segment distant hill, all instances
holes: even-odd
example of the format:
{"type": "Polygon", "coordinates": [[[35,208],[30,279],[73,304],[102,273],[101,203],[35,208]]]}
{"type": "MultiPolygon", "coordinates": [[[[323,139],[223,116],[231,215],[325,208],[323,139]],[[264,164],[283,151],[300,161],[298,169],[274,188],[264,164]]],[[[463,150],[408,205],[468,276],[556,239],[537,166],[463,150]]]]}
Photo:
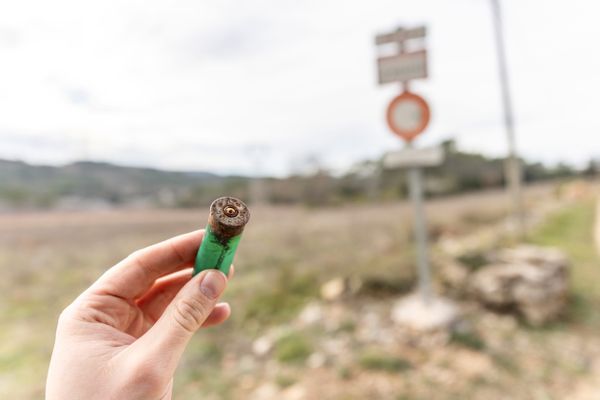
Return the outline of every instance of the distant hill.
{"type": "MultiPolygon", "coordinates": [[[[206,206],[215,198],[224,195],[235,196],[246,200],[259,199],[272,203],[298,203],[316,206],[353,202],[388,200],[398,199],[407,196],[406,174],[401,169],[382,169],[382,158],[357,163],[342,174],[332,174],[324,168],[317,167],[310,173],[292,175],[285,178],[271,178],[257,179],[239,176],[225,176],[204,172],[172,172],[149,168],[124,167],[102,162],[78,162],[59,167],[30,165],[20,161],[0,160],[0,210],[52,208],[63,209],[79,209],[121,207],[193,207],[206,206]]],[[[425,174],[425,189],[428,195],[440,196],[468,191],[504,186],[504,159],[487,157],[481,154],[464,152],[457,149],[454,141],[450,140],[442,143],[445,153],[445,162],[438,167],[428,168],[425,174]]],[[[591,176],[598,173],[598,164],[594,162],[582,172],[562,163],[552,167],[537,163],[523,161],[523,178],[527,182],[570,177],[581,173],[591,176]]]]}
{"type": "Polygon", "coordinates": [[[0,208],[45,208],[49,207],[68,208],[89,208],[108,207],[125,204],[133,205],[173,206],[192,201],[188,198],[193,190],[195,202],[199,205],[208,203],[218,188],[232,181],[236,182],[243,178],[218,175],[206,172],[171,172],[148,168],[126,167],[100,162],[78,162],[59,167],[31,165],[20,161],[0,160],[0,208]],[[204,188],[205,196],[198,195],[198,188],[204,188]]]}

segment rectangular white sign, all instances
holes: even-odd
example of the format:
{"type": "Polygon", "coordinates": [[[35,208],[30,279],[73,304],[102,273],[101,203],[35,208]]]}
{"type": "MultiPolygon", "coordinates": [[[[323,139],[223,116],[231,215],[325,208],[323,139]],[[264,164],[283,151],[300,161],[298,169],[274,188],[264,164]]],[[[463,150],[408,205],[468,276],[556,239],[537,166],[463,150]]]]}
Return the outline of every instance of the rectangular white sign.
{"type": "Polygon", "coordinates": [[[415,52],[405,53],[393,56],[381,57],[377,59],[378,71],[378,80],[379,84],[384,84],[394,82],[404,82],[413,79],[427,78],[427,54],[425,50],[415,52]]]}
{"type": "Polygon", "coordinates": [[[385,167],[390,168],[423,167],[429,167],[441,165],[444,159],[444,152],[443,148],[438,146],[439,147],[419,148],[407,148],[397,151],[388,153],[384,156],[383,163],[385,167]]]}
{"type": "Polygon", "coordinates": [[[390,33],[377,35],[375,39],[376,45],[379,45],[388,43],[401,42],[405,40],[421,38],[425,37],[426,33],[426,26],[422,26],[409,29],[400,29],[396,31],[390,33]]]}

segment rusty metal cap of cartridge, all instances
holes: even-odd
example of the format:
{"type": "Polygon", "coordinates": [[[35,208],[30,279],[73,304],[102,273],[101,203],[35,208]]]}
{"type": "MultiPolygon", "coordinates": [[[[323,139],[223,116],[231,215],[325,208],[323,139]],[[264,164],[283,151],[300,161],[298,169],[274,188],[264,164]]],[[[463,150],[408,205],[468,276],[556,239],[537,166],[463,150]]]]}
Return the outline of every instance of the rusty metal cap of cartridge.
{"type": "Polygon", "coordinates": [[[246,205],[239,199],[232,197],[222,197],[217,199],[211,204],[208,222],[215,235],[222,240],[226,240],[237,235],[241,234],[250,217],[250,213],[246,205]]]}

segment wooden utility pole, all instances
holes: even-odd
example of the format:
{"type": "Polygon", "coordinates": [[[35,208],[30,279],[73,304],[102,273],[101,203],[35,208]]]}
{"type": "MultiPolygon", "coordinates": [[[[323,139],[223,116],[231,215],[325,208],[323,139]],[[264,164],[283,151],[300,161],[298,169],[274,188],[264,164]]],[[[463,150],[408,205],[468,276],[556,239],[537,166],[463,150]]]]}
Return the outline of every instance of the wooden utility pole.
{"type": "Polygon", "coordinates": [[[523,206],[522,189],[522,175],[520,161],[517,153],[512,102],[508,74],[503,31],[501,10],[499,0],[491,0],[494,25],[498,66],[502,97],[502,101],[504,116],[504,123],[507,137],[508,149],[508,153],[505,165],[505,177],[510,195],[512,212],[514,218],[516,222],[519,235],[524,235],[525,231],[525,219],[523,206]]]}

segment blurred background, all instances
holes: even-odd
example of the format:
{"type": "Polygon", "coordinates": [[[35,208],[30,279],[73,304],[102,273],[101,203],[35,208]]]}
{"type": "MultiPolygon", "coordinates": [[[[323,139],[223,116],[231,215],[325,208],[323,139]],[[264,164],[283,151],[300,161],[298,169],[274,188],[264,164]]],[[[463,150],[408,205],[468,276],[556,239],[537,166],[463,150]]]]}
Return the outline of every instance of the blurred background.
{"type": "Polygon", "coordinates": [[[41,399],[58,313],[106,269],[136,249],[205,225],[210,201],[225,194],[246,200],[253,214],[236,257],[236,275],[225,296],[234,309],[231,321],[200,333],[193,340],[175,380],[175,398],[240,399],[600,399],[600,221],[597,210],[600,163],[599,121],[600,54],[597,50],[599,4],[582,0],[433,0],[313,1],[269,0],[202,2],[194,1],[23,1],[0,4],[0,273],[0,398],[41,399]],[[414,143],[416,147],[441,146],[445,155],[442,163],[425,169],[423,181],[433,293],[459,311],[449,321],[425,327],[398,319],[397,306],[418,287],[412,208],[406,170],[385,164],[385,154],[402,149],[406,144],[389,130],[384,116],[389,102],[403,90],[400,84],[377,85],[377,35],[425,25],[427,35],[418,44],[428,52],[428,78],[411,81],[410,89],[428,100],[432,121],[414,143]],[[520,167],[521,211],[512,203],[505,171],[510,149],[506,131],[512,129],[516,145],[513,159],[520,167]]]}

